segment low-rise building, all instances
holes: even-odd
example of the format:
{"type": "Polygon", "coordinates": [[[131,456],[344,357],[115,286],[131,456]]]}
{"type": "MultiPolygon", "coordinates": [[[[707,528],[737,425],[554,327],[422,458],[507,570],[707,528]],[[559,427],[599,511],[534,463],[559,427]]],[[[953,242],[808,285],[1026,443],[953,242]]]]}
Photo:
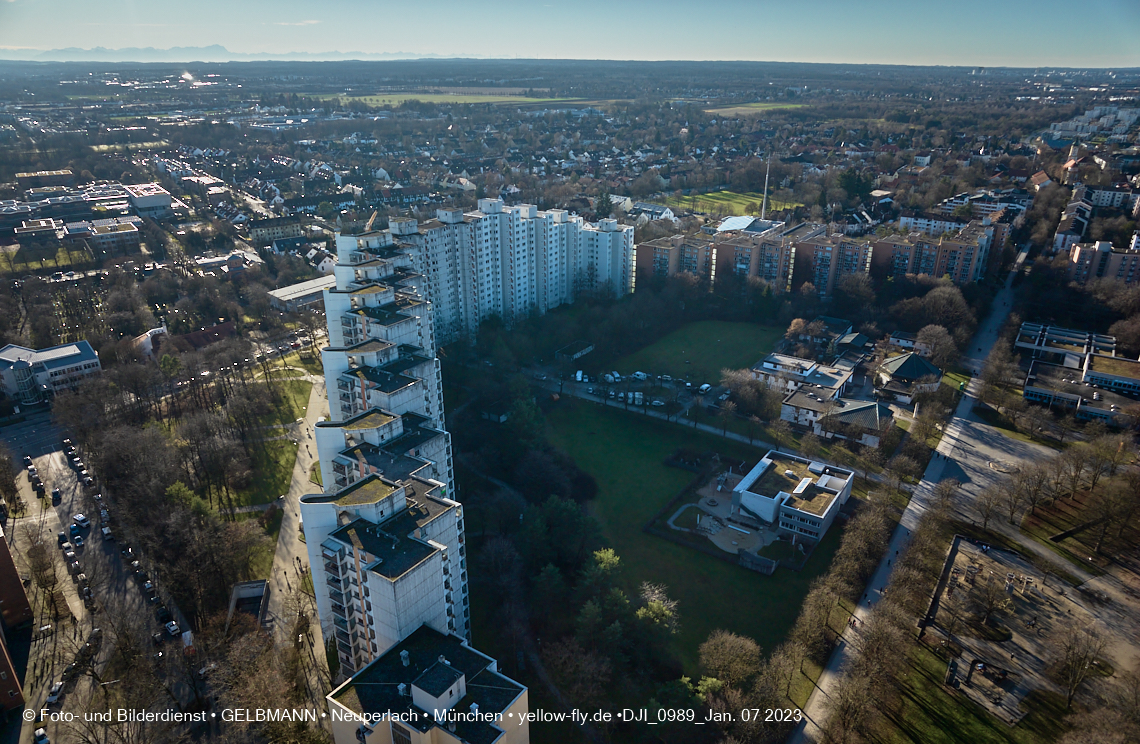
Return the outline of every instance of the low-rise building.
{"type": "MultiPolygon", "coordinates": [[[[1094,387],[1094,383],[1086,380],[1086,370],[1035,360],[1031,363],[1023,388],[1023,397],[1028,401],[1044,404],[1057,412],[1071,411],[1076,418],[1083,420],[1097,420],[1116,425],[1128,425],[1136,414],[1138,394],[1122,395],[1109,389],[1094,387]]],[[[1103,362],[1100,375],[1094,374],[1093,379],[1103,379],[1103,362]]],[[[1140,387],[1140,377],[1128,381],[1140,387]]],[[[1126,362],[1131,361],[1113,357],[1107,358],[1126,362]]],[[[1140,362],[1131,363],[1140,366],[1140,362]]]]}
{"type": "Polygon", "coordinates": [[[269,291],[270,303],[273,308],[285,312],[294,312],[305,307],[318,307],[323,309],[324,295],[324,289],[330,289],[336,285],[336,279],[333,274],[325,276],[269,291]]]}
{"type": "Polygon", "coordinates": [[[787,393],[791,393],[805,386],[809,387],[820,396],[830,400],[835,398],[845,392],[853,374],[852,370],[826,366],[813,360],[772,352],[751,368],[753,377],[766,383],[769,387],[787,393]]]}
{"type": "Polygon", "coordinates": [[[1115,356],[1116,340],[1113,336],[1054,326],[1026,322],[1021,325],[1014,346],[1023,353],[1029,353],[1032,358],[1074,369],[1082,368],[1086,354],[1094,353],[1115,356]]]}
{"type": "Polygon", "coordinates": [[[879,391],[892,397],[900,403],[909,404],[921,393],[936,391],[941,383],[942,371],[916,352],[909,352],[891,357],[881,364],[876,372],[876,385],[879,391]]]}
{"type": "Polygon", "coordinates": [[[169,192],[156,183],[125,185],[130,204],[139,216],[157,219],[165,218],[173,213],[172,207],[173,201],[169,192]]]}
{"type": "Polygon", "coordinates": [[[0,381],[3,391],[22,405],[30,405],[42,402],[59,390],[76,387],[83,379],[100,374],[101,367],[98,355],[86,340],[37,350],[10,344],[0,350],[0,381]]]}
{"type": "Polygon", "coordinates": [[[248,226],[250,240],[258,245],[271,243],[279,239],[288,238],[297,238],[302,237],[302,224],[299,218],[293,217],[278,217],[251,221],[248,226]]]}
{"type": "Polygon", "coordinates": [[[752,470],[733,487],[732,502],[732,513],[770,526],[779,532],[818,541],[824,536],[842,507],[850,496],[854,475],[851,471],[786,453],[773,450],[768,452],[752,470]]]}

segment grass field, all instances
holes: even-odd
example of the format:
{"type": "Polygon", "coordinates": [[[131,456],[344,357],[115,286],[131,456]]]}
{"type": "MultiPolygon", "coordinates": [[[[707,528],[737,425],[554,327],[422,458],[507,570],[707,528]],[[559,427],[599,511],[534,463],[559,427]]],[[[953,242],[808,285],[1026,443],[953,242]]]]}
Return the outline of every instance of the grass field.
{"type": "MultiPolygon", "coordinates": [[[[666,205],[698,212],[729,215],[741,215],[752,214],[759,215],[763,201],[763,193],[747,192],[742,193],[725,190],[710,193],[679,197],[670,197],[665,200],[666,205]]],[[[769,211],[779,211],[803,206],[803,203],[779,201],[769,196],[768,207],[769,211]]]]}
{"type": "Polygon", "coordinates": [[[169,141],[163,140],[153,141],[136,143],[118,144],[92,145],[91,148],[94,152],[102,153],[111,152],[121,152],[127,150],[128,148],[132,151],[162,149],[169,147],[170,145],[169,141]]]}
{"type": "Polygon", "coordinates": [[[92,265],[88,254],[82,250],[70,250],[65,246],[34,250],[12,244],[0,247],[0,274],[5,273],[22,274],[29,271],[52,270],[86,269],[92,265]]]}
{"type": "Polygon", "coordinates": [[[508,104],[531,104],[568,102],[576,99],[527,97],[516,95],[463,94],[441,93],[425,93],[412,92],[408,93],[387,93],[375,95],[354,95],[350,96],[334,94],[315,96],[323,100],[338,100],[341,106],[350,101],[356,101],[371,106],[399,105],[408,101],[418,101],[426,103],[478,104],[483,103],[508,104]]]}
{"type": "Polygon", "coordinates": [[[237,493],[234,500],[236,506],[245,506],[269,503],[288,492],[292,478],[292,473],[299,449],[289,439],[265,442],[266,452],[254,458],[253,466],[254,476],[250,487],[237,493]]]}
{"type": "Polygon", "coordinates": [[[616,370],[624,375],[641,370],[654,375],[665,374],[688,379],[694,383],[719,383],[721,369],[750,367],[768,353],[783,334],[783,329],[749,323],[736,323],[720,321],[703,321],[688,324],[650,345],[617,361],[616,370]]]}
{"type": "Polygon", "coordinates": [[[757,115],[767,111],[783,109],[794,109],[803,107],[807,104],[764,102],[754,102],[745,104],[732,105],[705,109],[706,113],[724,116],[742,116],[757,115]]]}
{"type": "Polygon", "coordinates": [[[698,647],[714,629],[723,628],[755,638],[766,651],[778,644],[791,628],[811,581],[826,570],[838,545],[841,529],[832,529],[800,572],[781,570],[770,578],[641,531],[643,524],[693,480],[693,473],[664,465],[663,459],[680,447],[716,451],[741,459],[757,459],[762,451],[633,414],[568,399],[549,412],[550,440],[570,454],[578,465],[596,478],[600,493],[591,506],[607,540],[622,559],[625,579],[631,592],[642,580],[667,584],[670,596],[677,600],[682,626],[673,646],[689,674],[698,674],[698,647]]]}

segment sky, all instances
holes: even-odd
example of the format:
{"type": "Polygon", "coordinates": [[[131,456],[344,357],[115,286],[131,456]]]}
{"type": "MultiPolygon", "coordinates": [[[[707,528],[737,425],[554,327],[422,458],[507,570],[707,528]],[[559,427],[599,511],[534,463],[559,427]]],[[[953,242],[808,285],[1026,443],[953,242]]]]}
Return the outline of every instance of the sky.
{"type": "Polygon", "coordinates": [[[1140,67],[1140,0],[782,0],[532,0],[481,0],[477,2],[447,0],[113,0],[0,0],[0,51],[28,51],[67,48],[177,47],[219,45],[238,53],[336,52],[404,52],[424,55],[579,59],[726,60],[988,66],[1140,67]]]}

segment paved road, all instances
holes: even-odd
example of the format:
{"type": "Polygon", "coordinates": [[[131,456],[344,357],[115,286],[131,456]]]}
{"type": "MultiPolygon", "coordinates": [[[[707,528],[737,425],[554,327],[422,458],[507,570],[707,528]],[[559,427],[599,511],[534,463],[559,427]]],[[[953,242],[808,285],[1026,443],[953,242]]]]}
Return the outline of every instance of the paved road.
{"type": "MultiPolygon", "coordinates": [[[[318,419],[329,415],[323,378],[309,375],[308,379],[314,382],[303,422],[294,425],[289,429],[299,441],[298,454],[289,491],[280,502],[284,512],[271,574],[268,613],[279,643],[294,643],[291,633],[297,616],[289,612],[289,598],[299,586],[303,576],[309,572],[307,549],[301,537],[299,511],[299,499],[303,495],[320,491],[320,487],[309,479],[309,469],[317,460],[316,446],[311,434],[318,419]]],[[[302,656],[308,660],[306,666],[308,694],[316,707],[323,709],[323,697],[329,690],[328,669],[319,620],[317,619],[315,605],[309,607],[310,636],[303,641],[302,656]]]]}
{"type": "MultiPolygon", "coordinates": [[[[981,383],[976,377],[970,383],[953,416],[948,423],[936,453],[915,490],[890,541],[886,554],[869,583],[866,592],[854,610],[855,617],[863,622],[889,581],[894,563],[893,558],[907,546],[912,531],[931,502],[936,484],[952,477],[963,484],[952,506],[953,513],[962,520],[977,520],[971,505],[977,493],[1007,477],[990,465],[1033,460],[1053,453],[1048,448],[1010,438],[978,419],[972,410],[980,394],[981,383]]],[[[789,738],[789,744],[803,744],[822,740],[820,726],[827,716],[827,699],[848,659],[849,646],[843,638],[822,672],[804,710],[806,719],[789,738]]],[[[991,314],[979,328],[962,362],[967,369],[980,369],[996,342],[1010,311],[1013,275],[1024,260],[1024,251],[995,299],[991,314]]],[[[1018,527],[1007,524],[1004,517],[1000,515],[990,521],[990,527],[1011,537],[1025,549],[1086,581],[1092,577],[1032,540],[1022,540],[1018,527]]]]}

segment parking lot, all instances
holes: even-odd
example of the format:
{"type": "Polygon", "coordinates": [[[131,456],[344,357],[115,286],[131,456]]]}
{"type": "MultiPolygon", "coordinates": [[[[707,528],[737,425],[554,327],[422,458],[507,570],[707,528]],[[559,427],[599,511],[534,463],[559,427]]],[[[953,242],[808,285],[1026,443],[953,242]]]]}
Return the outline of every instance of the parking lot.
{"type": "MultiPolygon", "coordinates": [[[[27,709],[62,708],[71,711],[83,710],[98,687],[89,669],[99,672],[109,657],[115,634],[128,618],[130,629],[164,641],[163,649],[173,647],[176,636],[166,631],[165,622],[173,620],[181,631],[186,626],[176,607],[171,605],[146,559],[124,541],[114,515],[114,506],[100,493],[93,472],[88,488],[81,481],[83,452],[72,450],[70,459],[56,428],[44,419],[0,430],[22,471],[16,481],[27,512],[8,521],[6,533],[35,614],[33,639],[23,686],[27,709]],[[33,569],[32,557],[38,542],[49,559],[53,570],[33,569]],[[28,457],[45,491],[41,497],[33,490],[33,478],[24,458],[28,457]],[[21,439],[20,430],[32,435],[21,439]],[[103,625],[115,630],[106,634],[103,625]]],[[[44,726],[53,742],[67,741],[68,732],[53,730],[63,724],[24,722],[19,742],[32,742],[34,730],[44,726]]],[[[190,698],[184,684],[174,684],[181,697],[190,698]]]]}

